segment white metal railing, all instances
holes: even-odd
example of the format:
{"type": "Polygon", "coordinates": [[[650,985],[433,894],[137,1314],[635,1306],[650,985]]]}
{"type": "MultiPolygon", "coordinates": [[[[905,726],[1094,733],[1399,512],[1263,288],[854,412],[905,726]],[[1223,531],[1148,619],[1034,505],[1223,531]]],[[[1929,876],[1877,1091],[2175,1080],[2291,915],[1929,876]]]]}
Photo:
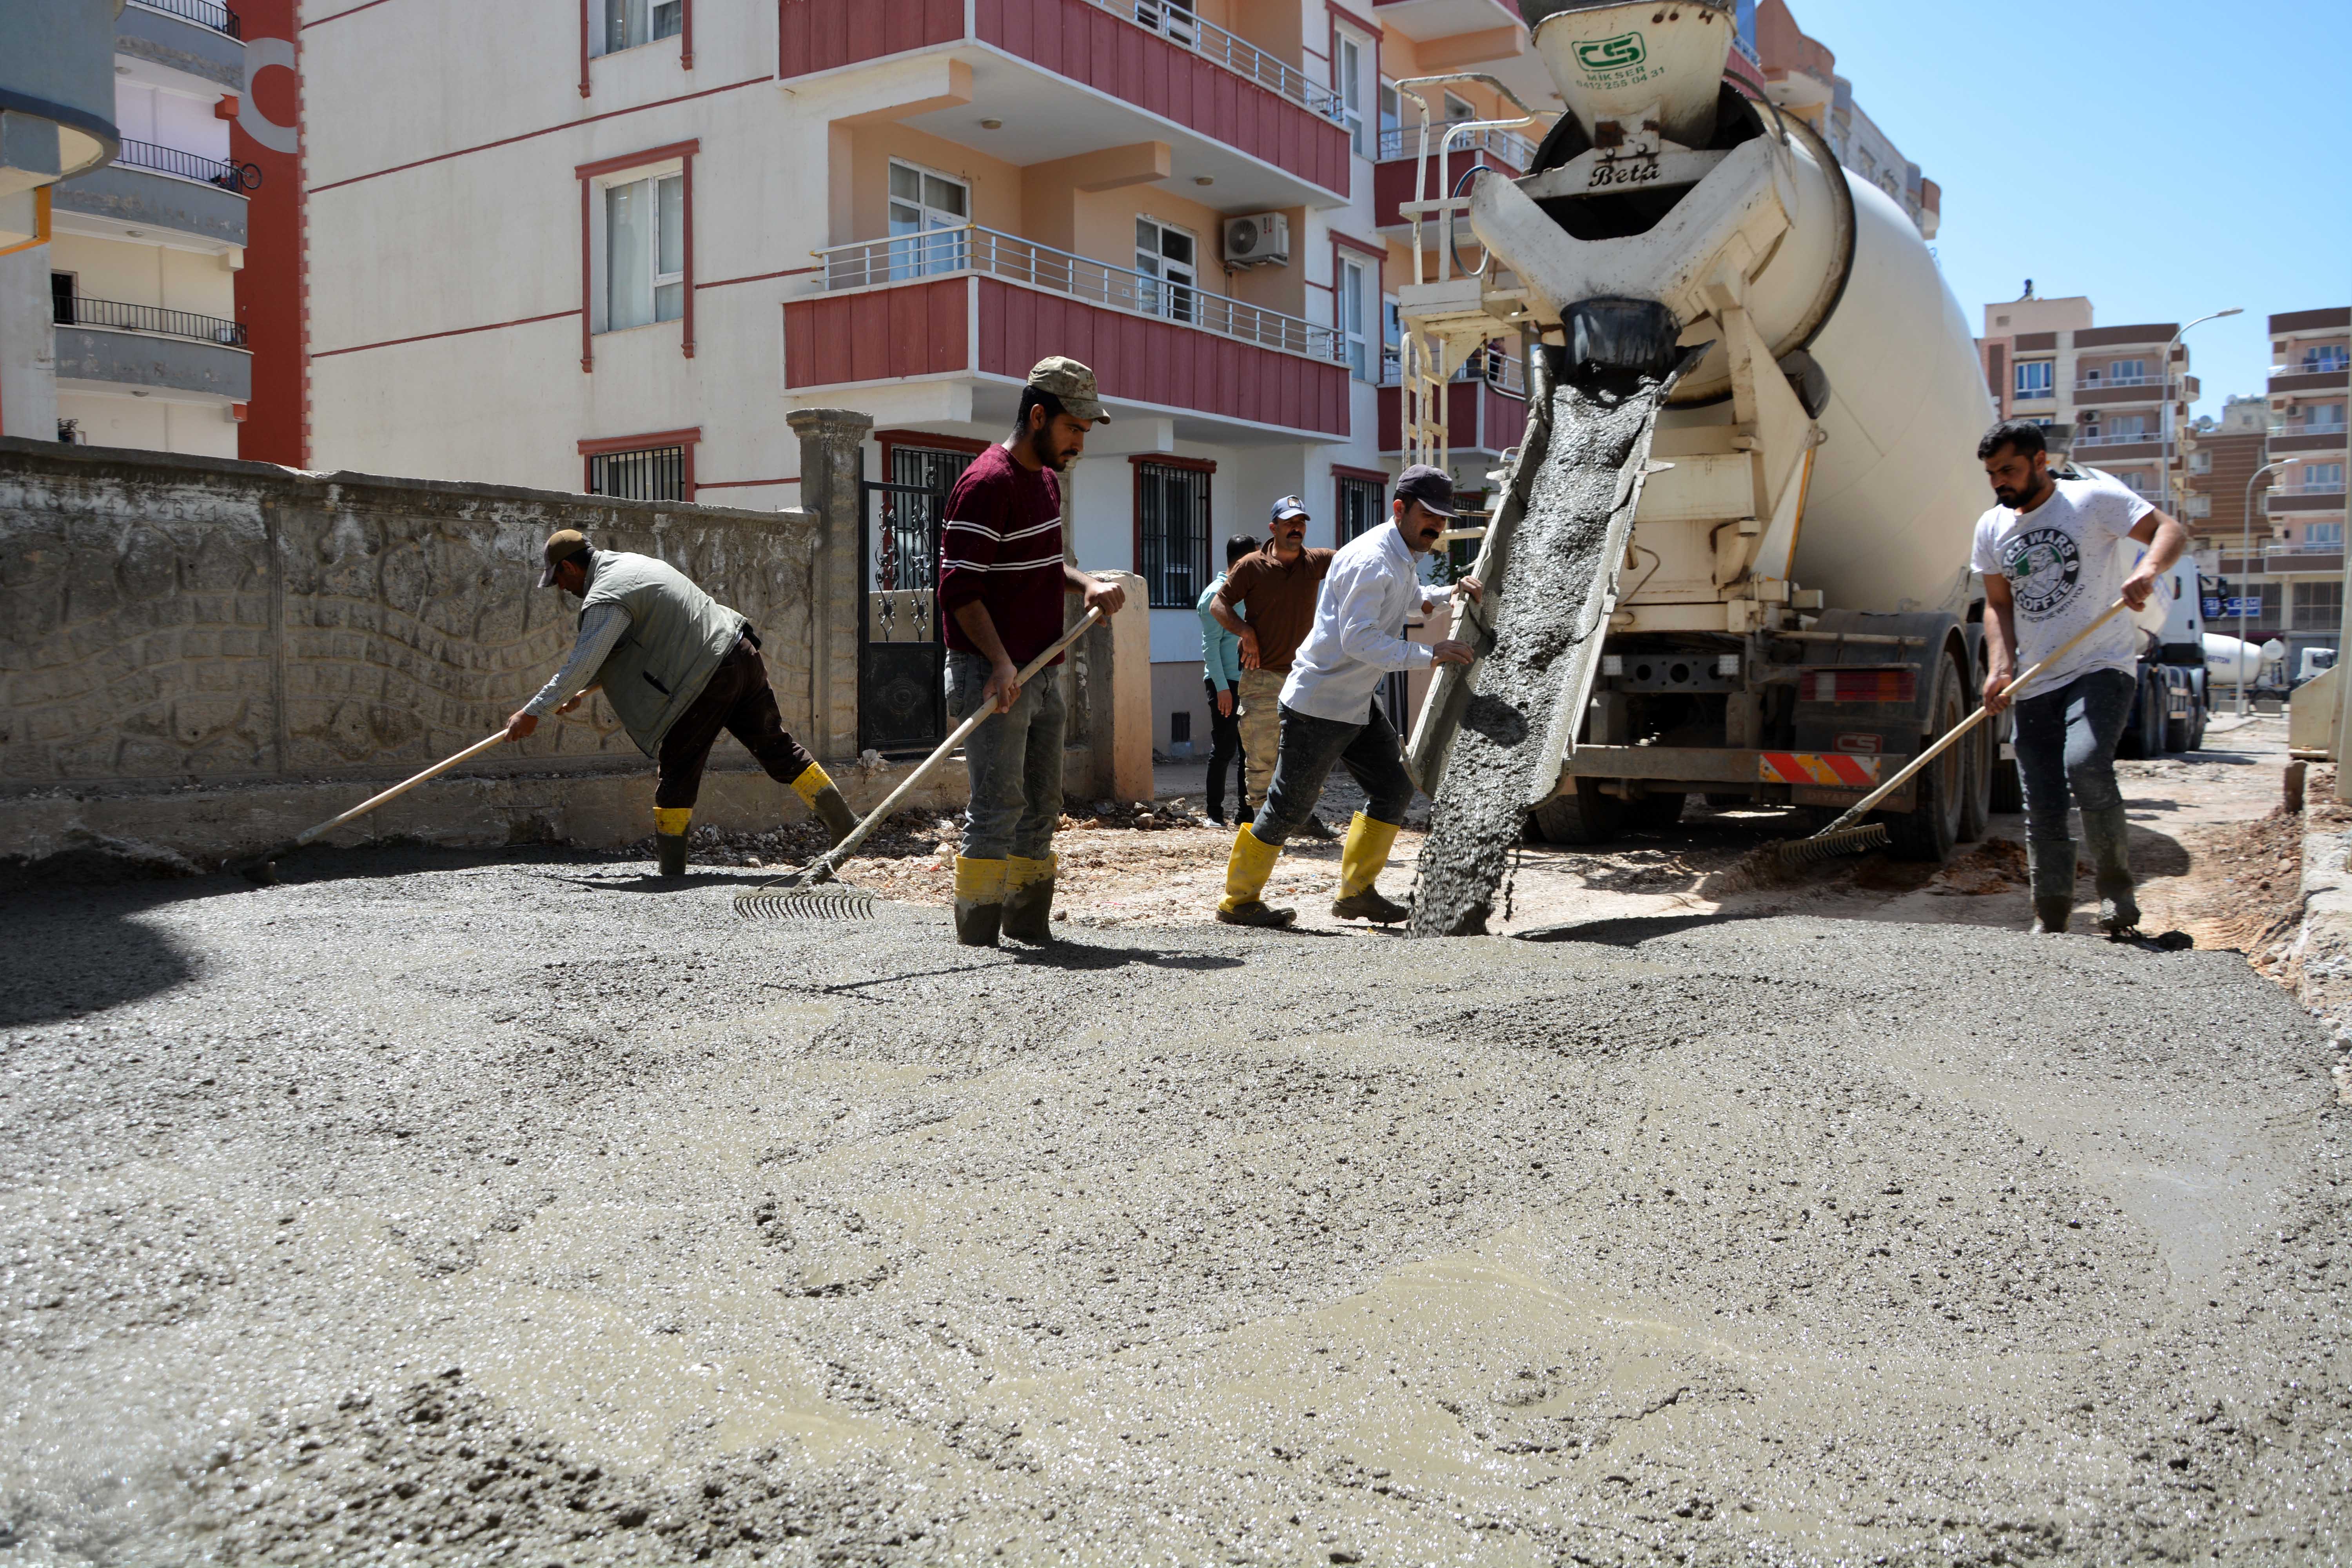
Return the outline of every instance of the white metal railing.
{"type": "Polygon", "coordinates": [[[1336,329],[1209,291],[1189,283],[1160,279],[972,224],[912,235],[826,247],[811,253],[821,262],[819,288],[829,292],[966,274],[990,276],[1115,310],[1161,319],[1245,342],[1333,363],[1348,363],[1347,342],[1336,329]]]}
{"type": "Polygon", "coordinates": [[[2160,443],[2163,438],[2160,432],[2151,430],[2077,436],[2071,445],[2076,448],[2160,443]]]}
{"type": "Polygon", "coordinates": [[[2113,388],[2153,387],[2167,384],[2167,378],[2156,375],[2121,376],[2103,376],[2094,374],[2079,377],[2076,385],[2076,391],[2093,390],[2104,387],[2113,388]]]}
{"type": "Polygon", "coordinates": [[[1345,124],[1348,113],[1338,94],[1309,80],[1303,72],[1198,16],[1180,0],[1087,0],[1088,4],[1196,53],[1217,65],[1322,117],[1345,124]]]}
{"type": "MultiPolygon", "coordinates": [[[[1481,353],[1474,353],[1447,379],[1455,384],[1482,380],[1498,392],[1523,398],[1527,394],[1524,363],[1490,345],[1481,353]]],[[[1383,349],[1380,386],[1397,387],[1403,384],[1402,346],[1390,344],[1383,349]]]]}
{"type": "MultiPolygon", "coordinates": [[[[1456,139],[1450,144],[1455,151],[1465,147],[1486,150],[1517,171],[1526,171],[1532,163],[1538,146],[1535,142],[1508,130],[1489,128],[1456,139]]],[[[1384,162],[1416,156],[1420,133],[1418,128],[1391,127],[1380,133],[1378,159],[1384,162]]]]}
{"type": "Polygon", "coordinates": [[[2342,358],[2307,358],[2300,362],[2293,362],[2273,364],[2269,374],[2273,376],[2327,374],[2342,374],[2352,367],[2352,361],[2342,358]]]}
{"type": "Polygon", "coordinates": [[[2266,493],[2272,497],[2296,497],[2345,494],[2347,487],[2342,479],[2336,480],[2273,486],[2266,493]]]}

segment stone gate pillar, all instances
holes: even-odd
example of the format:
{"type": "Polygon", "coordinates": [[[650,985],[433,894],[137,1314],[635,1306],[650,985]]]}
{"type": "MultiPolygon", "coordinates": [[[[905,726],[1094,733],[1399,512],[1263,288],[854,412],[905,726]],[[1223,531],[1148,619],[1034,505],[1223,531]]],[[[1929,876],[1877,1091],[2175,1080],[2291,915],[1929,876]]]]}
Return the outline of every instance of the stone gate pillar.
{"type": "Polygon", "coordinates": [[[818,546],[812,578],[812,750],[821,758],[842,761],[858,753],[858,617],[863,521],[858,487],[862,473],[862,446],[873,425],[871,416],[847,409],[803,409],[786,416],[801,447],[801,505],[818,518],[818,546]]]}

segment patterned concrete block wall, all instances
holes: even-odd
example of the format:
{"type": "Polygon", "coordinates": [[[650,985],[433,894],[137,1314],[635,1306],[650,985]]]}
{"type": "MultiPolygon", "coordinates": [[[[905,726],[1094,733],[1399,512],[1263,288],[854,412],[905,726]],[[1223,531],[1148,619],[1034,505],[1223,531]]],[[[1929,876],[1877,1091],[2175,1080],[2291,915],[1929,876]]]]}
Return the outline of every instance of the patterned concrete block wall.
{"type": "MultiPolygon", "coordinates": [[[[756,512],[343,474],[301,475],[265,465],[0,440],[0,791],[19,795],[67,786],[236,783],[399,775],[495,730],[557,666],[576,628],[576,602],[536,585],[540,543],[554,528],[579,527],[600,544],[660,555],[752,620],[786,723],[801,731],[855,671],[816,667],[810,611],[819,531],[807,512],[756,512]]],[[[600,698],[512,750],[493,753],[479,772],[540,773],[646,767],[600,698]]]]}

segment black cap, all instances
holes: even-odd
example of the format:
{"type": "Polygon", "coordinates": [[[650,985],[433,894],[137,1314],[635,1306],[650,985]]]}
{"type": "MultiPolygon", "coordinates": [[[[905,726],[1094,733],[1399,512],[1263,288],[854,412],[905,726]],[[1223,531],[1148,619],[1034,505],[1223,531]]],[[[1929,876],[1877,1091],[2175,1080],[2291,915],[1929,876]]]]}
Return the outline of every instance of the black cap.
{"type": "Polygon", "coordinates": [[[1444,470],[1430,465],[1412,465],[1402,471],[1394,489],[1394,498],[1414,501],[1433,514],[1449,519],[1456,516],[1453,480],[1444,470]]]}

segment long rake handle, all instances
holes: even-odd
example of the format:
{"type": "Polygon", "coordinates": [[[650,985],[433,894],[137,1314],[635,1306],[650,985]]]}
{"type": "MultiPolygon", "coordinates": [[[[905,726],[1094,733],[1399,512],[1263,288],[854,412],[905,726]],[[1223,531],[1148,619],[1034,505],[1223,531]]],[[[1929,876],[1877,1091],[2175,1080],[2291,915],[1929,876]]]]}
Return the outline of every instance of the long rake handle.
{"type": "MultiPolygon", "coordinates": [[[[836,846],[811,866],[800,882],[803,887],[827,879],[860,847],[871,831],[975,729],[996,712],[992,703],[976,710],[836,846]]],[[[1024,686],[1046,665],[1104,617],[1100,607],[1090,607],[1084,617],[1057,641],[1017,672],[1016,682],[1024,686]]]]}
{"type": "Polygon", "coordinates": [[[290,843],[297,847],[306,846],[343,825],[367,814],[438,775],[506,742],[507,734],[503,729],[342,813],[303,832],[290,843]]]}
{"type": "MultiPolygon", "coordinates": [[[[1851,827],[1865,814],[1994,712],[1982,705],[1878,788],[1812,837],[1819,839],[1851,827]]],[[[2047,657],[2014,679],[2002,689],[2001,698],[2011,699],[2051,665],[2057,663],[2128,605],[2120,598],[2105,612],[2047,657]]]]}

